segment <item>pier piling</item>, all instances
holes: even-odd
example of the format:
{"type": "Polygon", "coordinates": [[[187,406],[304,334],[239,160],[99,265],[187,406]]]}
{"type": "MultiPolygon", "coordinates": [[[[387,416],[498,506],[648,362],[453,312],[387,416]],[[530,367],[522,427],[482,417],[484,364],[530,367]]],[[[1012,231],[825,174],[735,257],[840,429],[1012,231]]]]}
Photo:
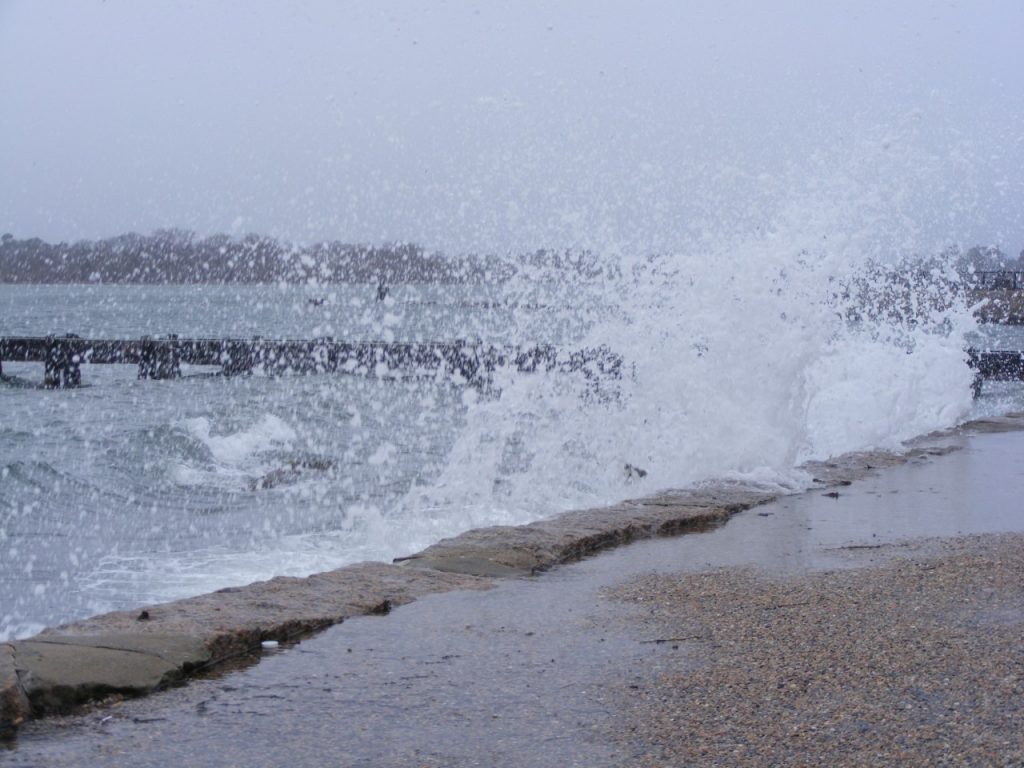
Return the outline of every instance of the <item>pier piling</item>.
{"type": "Polygon", "coordinates": [[[43,383],[46,388],[73,388],[81,386],[80,355],[76,353],[72,340],[79,338],[71,334],[61,338],[50,336],[46,337],[46,348],[44,364],[44,376],[43,383]]]}
{"type": "Polygon", "coordinates": [[[140,342],[138,378],[160,380],[177,378],[181,376],[181,353],[176,342],[179,337],[175,334],[171,334],[164,340],[155,339],[150,336],[144,336],[140,342]]]}

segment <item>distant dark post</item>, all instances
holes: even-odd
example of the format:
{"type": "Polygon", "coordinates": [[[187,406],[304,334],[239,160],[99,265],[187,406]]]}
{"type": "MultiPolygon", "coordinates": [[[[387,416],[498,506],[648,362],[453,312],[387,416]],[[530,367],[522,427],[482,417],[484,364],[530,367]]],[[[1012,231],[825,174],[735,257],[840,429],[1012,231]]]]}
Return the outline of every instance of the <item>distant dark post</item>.
{"type": "Polygon", "coordinates": [[[338,359],[337,350],[333,337],[318,337],[313,340],[310,351],[310,355],[312,363],[312,369],[316,372],[332,372],[337,370],[338,366],[338,359]]]}
{"type": "Polygon", "coordinates": [[[249,342],[229,341],[222,345],[220,357],[222,375],[232,376],[251,373],[255,364],[255,351],[249,342]]]}
{"type": "Polygon", "coordinates": [[[155,339],[149,336],[144,336],[141,341],[140,356],[138,375],[139,379],[153,379],[157,380],[179,378],[181,374],[180,363],[180,351],[178,347],[176,334],[171,334],[164,340],[155,339]]]}
{"type": "Polygon", "coordinates": [[[80,358],[74,351],[70,340],[75,336],[69,335],[63,338],[48,336],[46,340],[46,354],[44,364],[44,386],[48,388],[74,388],[81,385],[80,358]]]}
{"type": "Polygon", "coordinates": [[[477,345],[468,345],[460,340],[450,344],[446,345],[444,349],[448,371],[453,374],[458,373],[468,383],[473,386],[482,386],[486,384],[486,375],[481,374],[481,362],[477,345]]]}
{"type": "Polygon", "coordinates": [[[140,345],[140,355],[139,366],[137,375],[139,379],[143,379],[150,378],[155,367],[155,355],[156,357],[155,345],[151,336],[146,335],[141,338],[140,345]]]}

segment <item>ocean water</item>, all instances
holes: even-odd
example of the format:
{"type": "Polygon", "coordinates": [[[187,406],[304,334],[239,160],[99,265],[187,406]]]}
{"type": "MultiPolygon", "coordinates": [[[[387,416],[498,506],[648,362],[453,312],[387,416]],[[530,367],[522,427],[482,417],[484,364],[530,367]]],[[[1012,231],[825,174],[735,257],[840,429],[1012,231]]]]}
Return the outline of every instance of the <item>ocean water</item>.
{"type": "MultiPolygon", "coordinates": [[[[457,382],[419,376],[370,378],[344,374],[222,377],[213,369],[184,366],[182,380],[140,381],[134,366],[84,365],[81,390],[41,390],[42,364],[6,363],[0,391],[0,638],[20,637],[53,623],[106,610],[174,598],[282,574],[301,575],[364,559],[391,558],[478,524],[517,519],[498,510],[489,515],[420,507],[411,516],[404,501],[416,486],[432,486],[444,472],[454,442],[480,392],[457,382]]],[[[479,339],[494,343],[578,340],[594,309],[577,306],[570,314],[547,304],[544,290],[500,296],[482,287],[393,286],[386,302],[375,301],[376,286],[4,286],[0,286],[0,336],[74,332],[88,338],[127,338],[175,332],[184,337],[317,337],[387,340],[479,339]],[[524,322],[512,321],[512,313],[529,315],[524,322]]]]}
{"type": "MultiPolygon", "coordinates": [[[[366,559],[391,559],[474,526],[524,523],[569,508],[601,504],[712,478],[733,477],[799,490],[809,479],[796,467],[801,461],[862,448],[898,447],[904,439],[978,415],[1012,410],[1023,401],[1017,385],[988,385],[978,402],[971,399],[964,344],[1018,348],[1015,329],[979,329],[956,300],[907,318],[850,321],[851,298],[836,288],[843,274],[829,258],[720,258],[713,270],[698,256],[607,262],[605,272],[588,277],[538,270],[502,286],[394,286],[386,302],[374,301],[375,286],[0,286],[0,336],[73,332],[95,338],[158,334],[407,340],[477,339],[494,343],[607,344],[624,355],[627,373],[610,398],[594,398],[576,375],[500,373],[489,393],[438,377],[366,377],[344,374],[222,377],[194,367],[176,381],[139,381],[133,366],[83,366],[83,389],[55,391],[40,389],[41,365],[5,363],[0,393],[0,639],[24,637],[48,625],[96,613],[168,600],[279,575],[303,575],[366,559]],[[626,463],[646,470],[643,480],[627,475],[626,463]]],[[[925,295],[946,284],[937,277],[914,289],[925,295]]]]}

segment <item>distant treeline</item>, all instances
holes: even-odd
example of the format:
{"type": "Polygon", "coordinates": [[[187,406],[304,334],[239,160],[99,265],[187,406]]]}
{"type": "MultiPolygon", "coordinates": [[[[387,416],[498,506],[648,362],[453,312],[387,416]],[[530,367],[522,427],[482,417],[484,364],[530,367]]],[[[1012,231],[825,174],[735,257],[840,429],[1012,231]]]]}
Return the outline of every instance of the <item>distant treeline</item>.
{"type": "MultiPolygon", "coordinates": [[[[148,284],[255,283],[456,283],[503,282],[522,270],[541,269],[560,271],[588,278],[607,276],[618,269],[589,252],[541,250],[532,253],[502,256],[451,256],[427,252],[416,244],[401,243],[372,246],[331,241],[300,246],[253,234],[237,237],[220,234],[202,238],[187,230],[165,229],[146,235],[131,233],[100,240],[50,244],[38,238],[18,239],[9,233],[0,237],[0,283],[123,283],[148,284]]],[[[996,247],[976,246],[968,249],[951,248],[937,257],[904,261],[894,274],[925,267],[953,266],[965,285],[980,284],[981,272],[1024,271],[1024,253],[1013,259],[996,247]]]]}
{"type": "Polygon", "coordinates": [[[500,280],[509,277],[510,265],[494,258],[452,257],[428,253],[414,243],[368,246],[329,241],[301,247],[252,233],[238,239],[224,234],[201,238],[186,230],[159,230],[150,235],[127,234],[101,240],[51,244],[37,238],[20,240],[7,233],[0,238],[0,283],[122,283],[153,284],[314,282],[325,283],[385,282],[392,283],[452,283],[500,280]]]}
{"type": "Polygon", "coordinates": [[[946,250],[939,259],[952,265],[968,284],[977,283],[979,273],[1015,272],[1024,271],[1024,250],[1015,258],[1008,255],[996,246],[981,246],[977,245],[965,250],[955,247],[946,250]]]}

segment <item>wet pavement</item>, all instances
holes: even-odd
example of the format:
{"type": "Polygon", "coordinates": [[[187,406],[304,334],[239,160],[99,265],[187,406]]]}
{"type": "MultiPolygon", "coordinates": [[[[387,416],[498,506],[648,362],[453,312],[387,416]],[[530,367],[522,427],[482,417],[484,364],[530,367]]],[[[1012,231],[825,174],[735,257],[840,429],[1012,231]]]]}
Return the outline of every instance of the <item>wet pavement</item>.
{"type": "Polygon", "coordinates": [[[424,597],[385,616],[354,618],[296,646],[267,653],[258,664],[147,698],[94,708],[83,715],[28,723],[0,758],[3,766],[279,766],[355,766],[624,765],[632,759],[615,735],[623,725],[616,691],[645,684],[670,663],[677,670],[685,650],[639,635],[629,616],[643,607],[606,600],[604,590],[643,573],[743,566],[790,570],[854,567],[899,554],[883,544],[908,539],[1024,530],[1024,432],[942,437],[941,444],[960,448],[952,453],[921,458],[836,490],[838,497],[817,490],[751,509],[711,532],[639,542],[532,578],[512,579],[487,592],[455,592],[424,597]]]}

